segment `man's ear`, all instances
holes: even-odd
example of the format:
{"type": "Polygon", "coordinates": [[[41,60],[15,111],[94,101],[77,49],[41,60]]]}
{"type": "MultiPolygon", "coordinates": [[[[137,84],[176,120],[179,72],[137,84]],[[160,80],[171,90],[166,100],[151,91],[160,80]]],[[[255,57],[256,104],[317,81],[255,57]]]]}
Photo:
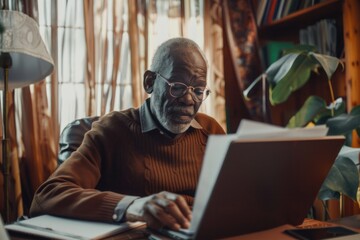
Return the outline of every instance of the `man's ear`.
{"type": "Polygon", "coordinates": [[[156,77],[156,73],[153,72],[149,70],[146,70],[144,74],[143,84],[144,90],[145,88],[146,93],[151,94],[153,91],[153,87],[156,77]]]}

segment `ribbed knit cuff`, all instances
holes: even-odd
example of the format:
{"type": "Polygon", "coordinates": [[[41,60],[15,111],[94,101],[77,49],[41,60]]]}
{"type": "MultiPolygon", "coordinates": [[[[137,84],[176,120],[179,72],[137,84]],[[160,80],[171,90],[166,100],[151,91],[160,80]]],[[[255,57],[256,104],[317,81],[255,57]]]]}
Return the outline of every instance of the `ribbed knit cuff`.
{"type": "Polygon", "coordinates": [[[112,216],[113,216],[114,210],[117,204],[123,197],[123,196],[119,194],[110,193],[106,194],[104,191],[105,196],[103,196],[103,198],[100,204],[101,204],[99,211],[97,214],[99,215],[99,219],[107,222],[111,222],[113,221],[112,216]]]}
{"type": "Polygon", "coordinates": [[[124,198],[120,200],[115,208],[113,216],[113,220],[116,222],[123,222],[125,218],[125,214],[127,209],[131,203],[135,200],[139,198],[140,197],[132,196],[125,196],[124,198]]]}

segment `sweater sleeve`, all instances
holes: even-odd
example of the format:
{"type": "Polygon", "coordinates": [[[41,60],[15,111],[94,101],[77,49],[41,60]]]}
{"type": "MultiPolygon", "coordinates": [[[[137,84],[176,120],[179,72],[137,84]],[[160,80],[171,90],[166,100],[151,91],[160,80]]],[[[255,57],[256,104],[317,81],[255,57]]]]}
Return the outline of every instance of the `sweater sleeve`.
{"type": "Polygon", "coordinates": [[[107,157],[112,155],[111,144],[106,144],[107,138],[105,124],[96,124],[96,126],[85,135],[84,140],[80,147],[51,175],[37,190],[34,196],[30,210],[30,216],[34,216],[42,214],[50,214],[59,216],[70,217],[88,220],[94,220],[108,222],[112,222],[115,209],[117,205],[125,196],[125,195],[109,191],[101,191],[97,189],[101,175],[101,171],[102,161],[108,161],[107,157]]]}

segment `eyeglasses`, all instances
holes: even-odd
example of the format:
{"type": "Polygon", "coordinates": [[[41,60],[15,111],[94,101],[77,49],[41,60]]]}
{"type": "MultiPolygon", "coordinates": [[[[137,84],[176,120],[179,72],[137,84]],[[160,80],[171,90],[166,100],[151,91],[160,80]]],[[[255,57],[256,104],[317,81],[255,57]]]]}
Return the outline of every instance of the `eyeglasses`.
{"type": "Polygon", "coordinates": [[[185,84],[180,82],[176,82],[170,83],[169,80],[162,76],[160,73],[155,73],[159,76],[167,83],[170,88],[169,89],[170,94],[172,97],[179,98],[185,95],[189,89],[194,101],[199,102],[201,102],[205,100],[211,92],[211,90],[206,87],[197,87],[189,86],[185,84]]]}

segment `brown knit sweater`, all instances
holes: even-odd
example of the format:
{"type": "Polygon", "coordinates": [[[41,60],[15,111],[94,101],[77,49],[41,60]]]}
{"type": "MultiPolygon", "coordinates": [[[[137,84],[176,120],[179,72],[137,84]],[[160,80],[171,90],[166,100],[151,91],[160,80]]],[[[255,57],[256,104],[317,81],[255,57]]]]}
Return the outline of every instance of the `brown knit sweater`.
{"type": "Polygon", "coordinates": [[[182,194],[191,206],[205,150],[205,145],[209,134],[224,134],[223,130],[214,119],[206,115],[198,113],[195,119],[201,125],[200,129],[191,127],[184,133],[173,139],[166,136],[157,129],[146,132],[142,132],[139,113],[139,109],[130,109],[125,111],[109,113],[93,124],[93,128],[86,134],[82,144],[53,174],[49,179],[40,186],[34,197],[30,211],[30,215],[49,214],[85,219],[111,222],[116,205],[125,195],[136,196],[144,196],[163,191],[168,191],[182,194]]]}

